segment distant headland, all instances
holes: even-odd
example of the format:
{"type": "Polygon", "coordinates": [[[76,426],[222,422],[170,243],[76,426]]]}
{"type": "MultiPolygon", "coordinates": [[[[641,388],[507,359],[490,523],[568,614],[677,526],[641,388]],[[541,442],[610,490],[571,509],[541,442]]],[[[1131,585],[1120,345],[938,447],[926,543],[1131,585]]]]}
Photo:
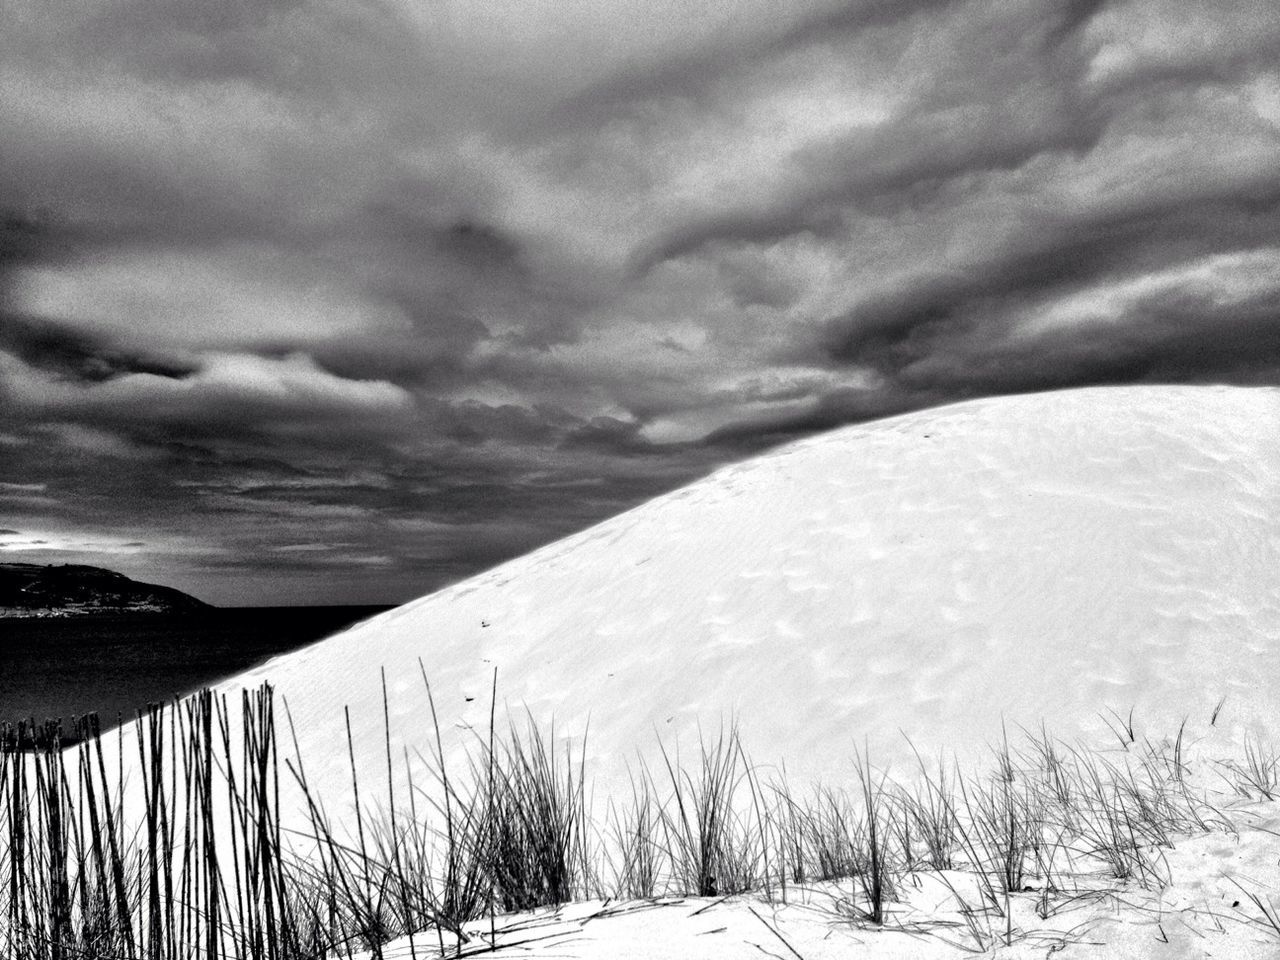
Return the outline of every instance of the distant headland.
{"type": "Polygon", "coordinates": [[[80,617],[117,614],[188,614],[210,609],[209,605],[176,589],[135,581],[117,572],[86,565],[47,565],[24,563],[0,563],[0,618],[37,617],[80,617]]]}

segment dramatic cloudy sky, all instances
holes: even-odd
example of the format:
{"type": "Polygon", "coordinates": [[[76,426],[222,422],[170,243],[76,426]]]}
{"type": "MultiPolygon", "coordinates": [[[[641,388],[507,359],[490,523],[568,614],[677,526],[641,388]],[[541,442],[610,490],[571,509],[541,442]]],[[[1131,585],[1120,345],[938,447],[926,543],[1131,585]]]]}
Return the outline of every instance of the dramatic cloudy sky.
{"type": "Polygon", "coordinates": [[[390,602],[409,598],[610,515],[731,460],[806,432],[971,396],[1107,382],[1280,382],[1280,5],[1272,0],[644,0],[104,0],[92,4],[0,0],[0,559],[94,563],[187,589],[215,603],[390,602]]]}

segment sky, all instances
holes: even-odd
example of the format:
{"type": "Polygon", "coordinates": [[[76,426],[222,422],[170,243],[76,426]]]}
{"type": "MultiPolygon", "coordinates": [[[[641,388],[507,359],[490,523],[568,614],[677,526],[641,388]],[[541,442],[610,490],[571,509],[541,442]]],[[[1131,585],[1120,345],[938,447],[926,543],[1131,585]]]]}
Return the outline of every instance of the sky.
{"type": "Polygon", "coordinates": [[[0,561],[97,564],[227,605],[401,602],[530,550],[770,446],[821,430],[965,398],[1108,383],[1280,383],[1280,5],[1268,0],[647,0],[107,0],[89,5],[0,0],[0,561]]]}

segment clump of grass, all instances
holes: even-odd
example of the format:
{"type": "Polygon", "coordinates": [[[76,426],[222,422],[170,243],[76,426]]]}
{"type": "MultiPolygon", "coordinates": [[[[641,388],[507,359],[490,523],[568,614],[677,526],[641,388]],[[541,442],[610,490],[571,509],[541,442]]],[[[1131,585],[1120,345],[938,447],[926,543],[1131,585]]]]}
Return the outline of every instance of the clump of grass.
{"type": "Polygon", "coordinates": [[[857,816],[847,793],[830,787],[816,786],[811,798],[800,800],[794,796],[789,785],[774,783],[776,819],[781,828],[777,831],[780,846],[776,854],[780,863],[786,863],[793,882],[825,881],[852,878],[859,855],[857,849],[860,830],[857,816]]]}
{"type": "Polygon", "coordinates": [[[659,808],[659,819],[664,840],[663,849],[680,891],[695,895],[709,897],[741,893],[753,888],[762,878],[759,867],[763,853],[754,840],[755,835],[743,821],[737,796],[747,779],[747,763],[736,726],[721,730],[713,742],[700,737],[697,776],[680,767],[678,755],[673,759],[664,746],[660,746],[671,793],[670,800],[659,808]]]}
{"type": "Polygon", "coordinates": [[[857,752],[852,763],[857,790],[854,796],[830,787],[817,787],[810,799],[798,799],[785,779],[772,784],[773,797],[771,827],[780,873],[795,883],[852,880],[850,895],[841,901],[844,910],[857,921],[881,925],[886,921],[886,905],[894,899],[899,875],[914,859],[910,828],[901,819],[910,815],[905,796],[889,781],[886,773],[876,773],[865,753],[857,752]],[[894,855],[894,846],[901,847],[901,857],[894,855]]]}
{"type": "Polygon", "coordinates": [[[783,884],[789,879],[792,884],[805,884],[810,878],[807,848],[807,828],[808,820],[803,809],[794,796],[784,770],[782,778],[771,783],[770,790],[772,797],[772,818],[775,825],[776,848],[775,854],[783,884]]]}
{"type": "Polygon", "coordinates": [[[1257,737],[1247,736],[1244,743],[1244,763],[1233,764],[1234,781],[1237,791],[1246,797],[1273,800],[1280,796],[1280,756],[1274,748],[1265,744],[1257,737]]]}
{"type": "Polygon", "coordinates": [[[883,925],[885,918],[885,903],[894,897],[894,883],[889,846],[891,837],[889,823],[892,806],[886,793],[887,772],[877,779],[866,755],[855,754],[855,773],[858,783],[863,810],[862,828],[858,834],[859,843],[854,844],[854,874],[861,887],[865,906],[861,917],[874,925],[883,925]]]}
{"type": "MultiPolygon", "coordinates": [[[[934,870],[942,871],[954,868],[958,839],[958,825],[955,812],[954,772],[949,776],[945,763],[939,758],[936,774],[926,765],[922,757],[915,752],[919,770],[917,783],[914,793],[902,793],[900,802],[914,829],[914,835],[924,848],[923,864],[934,870]]],[[[915,862],[906,864],[909,869],[915,862]]]]}
{"type": "MultiPolygon", "coordinates": [[[[1003,897],[1022,890],[1029,860],[1033,857],[1037,811],[1034,792],[1019,788],[1017,780],[1000,776],[989,784],[960,782],[959,789],[969,827],[966,835],[971,856],[986,876],[994,878],[997,886],[989,888],[1003,897]]],[[[998,899],[991,895],[993,905],[998,904],[998,899]]]]}
{"type": "Polygon", "coordinates": [[[568,902],[586,885],[584,850],[586,844],[583,763],[581,756],[576,766],[567,751],[562,766],[554,751],[554,726],[548,743],[530,716],[523,737],[514,727],[496,768],[486,854],[500,906],[508,913],[568,902]]]}
{"type": "Polygon", "coordinates": [[[662,847],[658,840],[661,819],[647,774],[630,777],[631,795],[629,804],[621,808],[609,805],[609,828],[616,856],[611,862],[614,896],[627,899],[648,899],[656,896],[662,867],[662,847]]]}
{"type": "Polygon", "coordinates": [[[1154,865],[1143,852],[1148,837],[1143,828],[1151,819],[1143,814],[1143,804],[1134,802],[1139,798],[1135,790],[1123,790],[1111,775],[1117,771],[1107,767],[1095,758],[1077,754],[1076,763],[1079,801],[1073,809],[1073,831],[1082,845],[1082,852],[1103,862],[1113,878],[1122,881],[1137,879],[1145,881],[1154,877],[1154,865]]]}
{"type": "Polygon", "coordinates": [[[1048,802],[1069,817],[1076,804],[1075,779],[1068,763],[1071,751],[1052,738],[1043,724],[1038,732],[1023,731],[1026,742],[1023,769],[1031,771],[1039,780],[1048,802]]]}

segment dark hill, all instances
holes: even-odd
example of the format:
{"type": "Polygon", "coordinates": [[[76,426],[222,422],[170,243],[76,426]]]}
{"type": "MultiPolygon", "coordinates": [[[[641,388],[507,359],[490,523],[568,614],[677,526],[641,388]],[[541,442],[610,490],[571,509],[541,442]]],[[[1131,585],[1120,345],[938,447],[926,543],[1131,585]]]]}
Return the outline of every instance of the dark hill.
{"type": "Polygon", "coordinates": [[[183,614],[208,609],[207,604],[176,589],[138,582],[113,571],[85,565],[45,565],[21,563],[0,563],[0,616],[9,617],[85,616],[99,614],[142,613],[183,614]]]}

